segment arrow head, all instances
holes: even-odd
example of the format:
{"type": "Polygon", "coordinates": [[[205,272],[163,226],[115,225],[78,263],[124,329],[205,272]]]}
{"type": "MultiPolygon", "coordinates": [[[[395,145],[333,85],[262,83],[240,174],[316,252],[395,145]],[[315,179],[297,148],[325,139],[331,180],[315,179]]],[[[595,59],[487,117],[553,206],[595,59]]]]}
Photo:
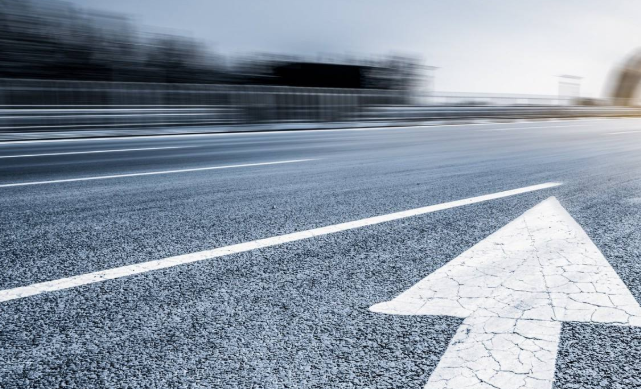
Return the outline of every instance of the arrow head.
{"type": "Polygon", "coordinates": [[[554,321],[597,322],[641,326],[641,308],[609,263],[583,230],[554,197],[544,201],[468,250],[391,301],[377,304],[369,308],[374,312],[408,315],[444,315],[462,317],[492,317],[554,321]]]}

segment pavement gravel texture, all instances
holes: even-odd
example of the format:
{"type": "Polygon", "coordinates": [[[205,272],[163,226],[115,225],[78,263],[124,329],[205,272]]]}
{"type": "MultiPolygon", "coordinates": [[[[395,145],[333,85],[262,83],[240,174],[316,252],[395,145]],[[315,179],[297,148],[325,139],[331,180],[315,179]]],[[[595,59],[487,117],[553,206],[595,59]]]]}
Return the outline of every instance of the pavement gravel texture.
{"type": "MultiPolygon", "coordinates": [[[[640,128],[638,120],[591,120],[362,131],[332,131],[271,134],[239,134],[0,144],[0,156],[128,148],[185,146],[189,148],[115,153],[0,159],[0,184],[307,158],[315,160],[290,164],[0,189],[0,290],[64,277],[172,256],[550,181],[563,181],[563,186],[133,276],[7,302],[0,303],[0,388],[420,388],[426,383],[462,319],[444,316],[393,316],[369,312],[370,305],[389,300],[549,196],[555,196],[592,239],[639,302],[641,292],[641,133],[610,134],[640,128]]],[[[554,388],[638,388],[641,329],[575,323],[563,324],[554,388]]]]}
{"type": "Polygon", "coordinates": [[[624,389],[641,387],[641,376],[639,372],[641,357],[641,328],[573,323],[565,323],[563,327],[558,358],[560,362],[557,366],[555,387],[572,389],[591,388],[601,388],[624,389]]]}

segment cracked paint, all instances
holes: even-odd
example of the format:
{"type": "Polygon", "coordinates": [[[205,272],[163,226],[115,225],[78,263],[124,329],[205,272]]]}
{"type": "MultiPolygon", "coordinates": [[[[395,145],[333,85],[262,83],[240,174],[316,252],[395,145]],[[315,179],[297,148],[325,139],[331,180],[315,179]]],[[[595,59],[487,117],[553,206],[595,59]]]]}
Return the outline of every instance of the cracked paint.
{"type": "Polygon", "coordinates": [[[436,271],[391,301],[374,305],[370,309],[375,312],[406,315],[445,315],[465,318],[425,387],[429,389],[479,388],[522,389],[529,388],[548,389],[553,387],[555,364],[562,322],[569,321],[635,326],[641,326],[641,307],[593,242],[555,198],[551,197],[538,205],[436,271]]]}

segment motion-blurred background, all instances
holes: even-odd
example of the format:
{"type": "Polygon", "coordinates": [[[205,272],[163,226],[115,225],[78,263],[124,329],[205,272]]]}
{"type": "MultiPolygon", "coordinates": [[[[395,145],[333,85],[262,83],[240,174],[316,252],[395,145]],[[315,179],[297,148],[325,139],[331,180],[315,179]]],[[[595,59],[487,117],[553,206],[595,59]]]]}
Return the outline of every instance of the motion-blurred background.
{"type": "Polygon", "coordinates": [[[634,39],[626,23],[635,4],[620,1],[595,18],[602,6],[562,5],[551,11],[542,6],[522,5],[519,14],[513,5],[462,1],[457,6],[415,1],[389,3],[356,1],[345,5],[332,1],[320,9],[317,3],[277,1],[271,5],[247,0],[236,2],[198,1],[112,1],[0,0],[0,130],[87,128],[103,125],[118,127],[170,125],[195,125],[335,121],[382,121],[509,117],[553,117],[637,115],[636,89],[640,79],[641,59],[598,50],[611,44],[632,53],[634,39]],[[611,12],[624,14],[617,29],[610,21],[611,12]],[[147,20],[165,25],[148,28],[147,20]],[[472,92],[453,90],[467,85],[472,92]],[[590,34],[597,30],[598,42],[590,34]],[[194,36],[191,27],[203,36],[194,36]],[[226,50],[216,50],[219,42],[226,50]],[[347,55],[345,47],[355,49],[347,55]],[[342,45],[340,38],[352,45],[342,45]]]}

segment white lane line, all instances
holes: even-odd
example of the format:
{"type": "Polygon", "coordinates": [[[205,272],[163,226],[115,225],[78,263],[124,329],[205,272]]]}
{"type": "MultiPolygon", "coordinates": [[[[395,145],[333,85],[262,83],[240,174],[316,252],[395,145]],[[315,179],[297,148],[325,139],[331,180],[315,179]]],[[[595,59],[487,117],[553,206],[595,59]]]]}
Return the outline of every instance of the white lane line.
{"type": "Polygon", "coordinates": [[[191,172],[236,168],[262,166],[284,164],[312,161],[316,159],[300,159],[298,160],[289,160],[255,163],[230,165],[226,165],[209,167],[184,169],[136,173],[112,175],[88,177],[42,181],[24,182],[5,184],[0,184],[0,188],[15,187],[46,184],[63,183],[85,181],[122,178],[130,177],[145,176],[191,172]]]}
{"type": "Polygon", "coordinates": [[[55,156],[73,155],[88,154],[111,153],[124,152],[141,151],[158,150],[175,149],[190,148],[196,146],[169,146],[165,147],[136,148],[124,149],[119,149],[99,150],[85,151],[67,152],[51,153],[33,154],[11,155],[0,156],[0,159],[21,158],[32,157],[55,156]]]}
{"type": "MultiPolygon", "coordinates": [[[[312,133],[350,132],[355,131],[375,131],[396,130],[438,129],[445,129],[455,127],[488,126],[493,125],[497,126],[521,124],[528,122],[511,123],[478,123],[456,124],[429,125],[399,126],[383,126],[319,129],[285,130],[276,130],[233,132],[193,133],[156,135],[152,134],[147,135],[143,135],[103,137],[62,139],[41,139],[14,141],[0,141],[0,146],[7,146],[15,144],[28,143],[76,142],[85,141],[106,141],[110,140],[155,139],[187,137],[235,136],[239,136],[287,134],[291,135],[296,134],[302,135],[312,133]]],[[[571,122],[586,122],[597,121],[596,119],[578,119],[571,122]]],[[[543,123],[553,123],[568,122],[568,120],[550,120],[543,123]]],[[[615,119],[599,119],[598,121],[611,120],[615,119]]],[[[532,123],[540,123],[538,122],[529,122],[532,123]]]]}
{"type": "MultiPolygon", "coordinates": [[[[304,129],[298,130],[294,129],[274,130],[243,131],[233,132],[219,131],[221,132],[184,133],[176,132],[172,134],[154,135],[155,134],[141,135],[104,137],[55,139],[12,141],[0,141],[0,145],[4,145],[26,143],[38,143],[61,142],[84,141],[109,140],[135,139],[142,138],[167,138],[205,136],[222,136],[255,135],[294,134],[313,133],[324,132],[322,133],[341,132],[364,131],[407,130],[427,128],[432,129],[439,129],[449,127],[454,127],[488,125],[488,123],[472,123],[468,124],[434,125],[392,126],[382,126],[364,127],[342,128],[314,129],[304,129]]],[[[19,129],[17,127],[12,129],[19,129]]]]}
{"type": "Polygon", "coordinates": [[[637,133],[641,133],[641,130],[635,130],[631,131],[626,131],[614,132],[608,133],[605,135],[615,135],[624,134],[637,133]]]}
{"type": "Polygon", "coordinates": [[[0,291],[0,302],[56,291],[147,272],[205,260],[249,251],[353,229],[430,213],[463,206],[560,186],[563,183],[549,182],[541,184],[458,200],[414,209],[333,225],[232,245],[209,250],[130,265],[30,285],[0,291]]]}
{"type": "Polygon", "coordinates": [[[533,129],[554,128],[576,127],[584,127],[584,125],[553,125],[551,126],[532,126],[526,127],[508,128],[486,129],[481,131],[487,132],[490,131],[505,131],[522,130],[533,129]]]}

